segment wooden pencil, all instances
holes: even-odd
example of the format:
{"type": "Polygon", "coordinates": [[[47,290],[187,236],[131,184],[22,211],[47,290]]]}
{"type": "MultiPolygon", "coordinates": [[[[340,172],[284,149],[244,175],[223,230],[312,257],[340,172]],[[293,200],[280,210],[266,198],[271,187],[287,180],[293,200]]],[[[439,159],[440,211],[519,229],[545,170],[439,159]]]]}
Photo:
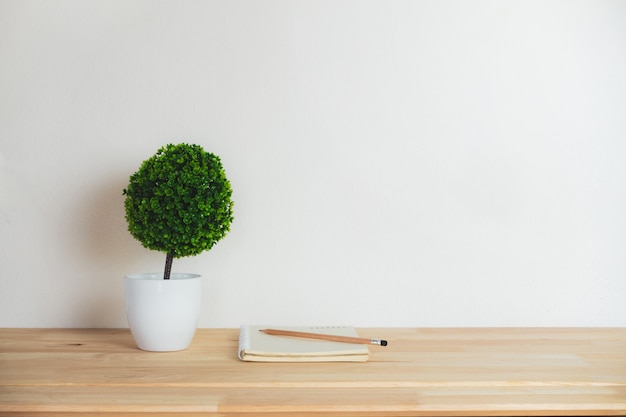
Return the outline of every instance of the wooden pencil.
{"type": "Polygon", "coordinates": [[[274,329],[261,329],[260,332],[271,335],[314,339],[345,343],[360,344],[373,344],[383,346],[387,346],[388,342],[386,340],[378,339],[373,339],[336,335],[305,332],[274,329]]]}

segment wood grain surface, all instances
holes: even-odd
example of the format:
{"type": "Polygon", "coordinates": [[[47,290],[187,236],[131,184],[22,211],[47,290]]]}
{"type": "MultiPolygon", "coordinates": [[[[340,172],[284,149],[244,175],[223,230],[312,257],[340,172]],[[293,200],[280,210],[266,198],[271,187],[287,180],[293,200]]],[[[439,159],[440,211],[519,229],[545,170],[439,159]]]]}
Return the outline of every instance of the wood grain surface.
{"type": "Polygon", "coordinates": [[[61,415],[90,416],[122,415],[131,416],[306,416],[541,416],[626,415],[626,328],[378,328],[358,330],[361,337],[388,339],[389,347],[369,346],[371,355],[368,363],[262,363],[242,362],[237,359],[238,329],[199,329],[190,348],[181,352],[153,353],[137,350],[128,329],[0,329],[0,415],[25,417],[61,415]]]}

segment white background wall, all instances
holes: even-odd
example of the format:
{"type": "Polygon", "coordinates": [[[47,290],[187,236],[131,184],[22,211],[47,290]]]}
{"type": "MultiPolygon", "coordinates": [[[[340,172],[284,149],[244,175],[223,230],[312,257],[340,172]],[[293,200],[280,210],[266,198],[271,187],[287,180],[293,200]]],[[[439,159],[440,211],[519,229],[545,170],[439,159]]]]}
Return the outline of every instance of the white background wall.
{"type": "Polygon", "coordinates": [[[175,270],[205,275],[201,327],[235,327],[244,322],[286,324],[352,324],[360,326],[626,326],[626,2],[620,1],[83,1],[0,1],[0,327],[125,327],[123,275],[162,270],[164,255],[144,249],[126,230],[121,192],[133,172],[163,144],[187,141],[220,155],[233,186],[236,214],[231,233],[209,253],[175,261],[175,270]]]}

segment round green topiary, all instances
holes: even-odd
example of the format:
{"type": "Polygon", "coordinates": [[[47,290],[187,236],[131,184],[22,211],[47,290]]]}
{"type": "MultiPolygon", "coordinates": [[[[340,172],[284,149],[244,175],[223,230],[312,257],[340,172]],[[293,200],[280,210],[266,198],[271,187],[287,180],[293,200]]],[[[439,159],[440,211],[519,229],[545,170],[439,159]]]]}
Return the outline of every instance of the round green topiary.
{"type": "Polygon", "coordinates": [[[124,189],[126,218],[129,232],[148,249],[160,251],[167,254],[165,279],[169,279],[172,258],[193,256],[210,249],[229,232],[233,216],[232,190],[219,157],[206,151],[201,146],[182,143],[177,145],[169,144],[161,148],[149,159],[144,161],[137,172],[131,175],[128,187],[124,189]]]}

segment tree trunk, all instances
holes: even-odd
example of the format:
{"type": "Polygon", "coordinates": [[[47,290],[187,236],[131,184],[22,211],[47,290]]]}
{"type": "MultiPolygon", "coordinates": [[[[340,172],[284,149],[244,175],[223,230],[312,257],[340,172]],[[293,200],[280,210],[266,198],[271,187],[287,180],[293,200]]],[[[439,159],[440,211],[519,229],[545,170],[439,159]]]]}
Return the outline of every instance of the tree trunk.
{"type": "Polygon", "coordinates": [[[164,278],[165,280],[169,280],[170,278],[172,266],[173,258],[173,254],[169,253],[166,256],[166,261],[164,274],[164,278]]]}

